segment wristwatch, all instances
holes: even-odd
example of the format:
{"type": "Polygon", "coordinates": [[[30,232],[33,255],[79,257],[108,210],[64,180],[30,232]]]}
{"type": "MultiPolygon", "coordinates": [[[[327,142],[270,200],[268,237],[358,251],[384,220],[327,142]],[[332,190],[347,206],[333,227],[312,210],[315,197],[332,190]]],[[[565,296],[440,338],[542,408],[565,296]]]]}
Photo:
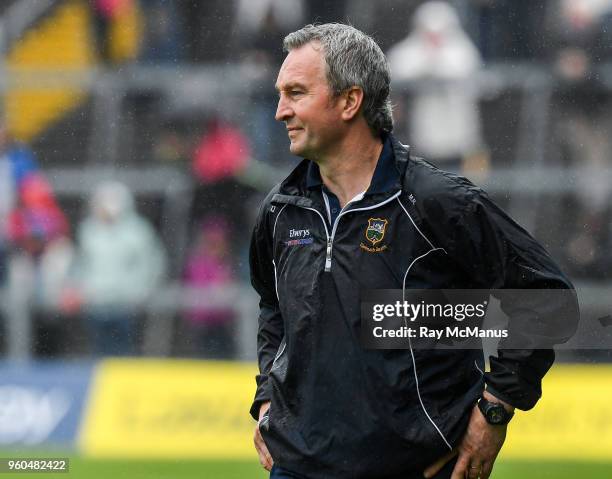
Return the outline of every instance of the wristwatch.
{"type": "Polygon", "coordinates": [[[478,406],[488,423],[492,425],[505,425],[509,423],[515,413],[507,411],[502,404],[489,401],[482,396],[478,401],[478,406]]]}

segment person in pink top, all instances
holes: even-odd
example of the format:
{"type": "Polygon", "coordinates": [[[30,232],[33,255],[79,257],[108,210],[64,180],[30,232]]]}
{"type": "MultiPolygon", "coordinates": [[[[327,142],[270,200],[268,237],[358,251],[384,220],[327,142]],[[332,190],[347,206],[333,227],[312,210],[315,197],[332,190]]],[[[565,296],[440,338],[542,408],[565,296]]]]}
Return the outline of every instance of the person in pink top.
{"type": "MultiPolygon", "coordinates": [[[[229,225],[223,217],[209,217],[202,223],[187,260],[184,272],[184,284],[192,290],[201,289],[218,289],[220,293],[223,288],[231,285],[234,281],[234,276],[229,259],[229,225]]],[[[212,358],[231,358],[235,351],[234,327],[235,313],[231,307],[212,305],[202,301],[190,307],[186,312],[185,319],[188,327],[194,338],[193,343],[195,355],[212,358]]]]}

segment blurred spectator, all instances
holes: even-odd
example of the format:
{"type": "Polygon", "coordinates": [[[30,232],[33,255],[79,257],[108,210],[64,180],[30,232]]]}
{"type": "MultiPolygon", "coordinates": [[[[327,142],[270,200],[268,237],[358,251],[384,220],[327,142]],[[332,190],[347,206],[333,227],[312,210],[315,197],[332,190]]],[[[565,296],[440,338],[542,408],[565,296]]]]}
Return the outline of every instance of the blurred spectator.
{"type": "Polygon", "coordinates": [[[285,35],[299,27],[304,21],[304,0],[239,0],[236,20],[244,61],[257,72],[258,87],[254,89],[250,101],[248,129],[254,152],[254,156],[257,160],[275,163],[286,158],[286,135],[284,129],[274,119],[278,97],[272,86],[271,78],[276,75],[285,55],[282,49],[282,42],[285,35]]]}
{"type": "Polygon", "coordinates": [[[243,171],[250,158],[250,150],[247,139],[238,128],[214,116],[207,124],[205,132],[196,147],[193,157],[192,170],[201,183],[197,188],[193,204],[192,217],[197,221],[210,214],[221,214],[235,222],[242,222],[244,203],[244,196],[248,190],[234,178],[243,171]]]}
{"type": "Polygon", "coordinates": [[[69,351],[74,353],[74,344],[67,344],[67,332],[72,329],[70,315],[64,311],[62,303],[64,289],[69,281],[70,269],[74,256],[74,250],[72,242],[69,237],[61,235],[57,237],[48,243],[35,262],[30,256],[22,254],[17,255],[13,258],[11,272],[12,280],[18,283],[17,287],[29,289],[29,302],[31,315],[33,322],[33,330],[34,343],[31,351],[38,356],[51,357],[57,357],[69,351]]]}
{"type": "Polygon", "coordinates": [[[463,18],[468,31],[476,43],[485,61],[520,60],[533,60],[541,57],[545,52],[545,35],[543,35],[547,5],[559,1],[539,0],[455,0],[453,3],[462,8],[463,18]]]}
{"type": "Polygon", "coordinates": [[[22,203],[20,195],[23,190],[24,181],[38,170],[34,157],[30,149],[24,145],[12,141],[9,136],[5,121],[1,120],[0,125],[0,287],[6,283],[10,245],[9,236],[9,226],[13,220],[11,219],[15,208],[22,203]]]}
{"type": "Polygon", "coordinates": [[[477,90],[470,80],[480,67],[480,57],[477,50],[462,28],[455,10],[446,2],[434,1],[421,5],[415,13],[413,30],[407,38],[391,48],[388,57],[393,78],[399,82],[414,81],[416,88],[408,105],[401,103],[408,120],[410,140],[415,151],[447,170],[459,171],[464,160],[481,155],[484,146],[481,137],[477,90]]]}
{"type": "Polygon", "coordinates": [[[239,0],[236,21],[239,33],[243,40],[243,47],[252,58],[253,62],[264,68],[275,68],[280,65],[284,56],[282,49],[282,41],[285,35],[302,23],[304,14],[304,0],[239,0]]]}
{"type": "MultiPolygon", "coordinates": [[[[227,286],[233,285],[235,280],[230,263],[230,238],[228,222],[222,217],[208,217],[202,224],[196,235],[193,245],[188,257],[184,273],[184,285],[191,289],[203,289],[210,288],[218,290],[227,286]]],[[[235,353],[235,313],[231,305],[221,306],[212,306],[205,304],[201,304],[188,310],[185,318],[194,340],[195,351],[196,355],[209,358],[222,359],[232,358],[235,353]]]]}
{"type": "Polygon", "coordinates": [[[143,9],[144,19],[143,45],[140,59],[146,62],[159,63],[176,63],[184,58],[181,23],[178,18],[176,2],[169,0],[140,0],[143,9]]]}
{"type": "Polygon", "coordinates": [[[90,0],[90,4],[92,13],[93,24],[93,28],[96,50],[101,61],[106,63],[110,62],[111,57],[109,43],[109,37],[110,27],[116,6],[115,7],[115,2],[102,0],[90,0]]]}
{"type": "Polygon", "coordinates": [[[37,354],[54,355],[59,353],[62,346],[62,337],[63,325],[54,314],[48,314],[53,293],[63,279],[49,275],[65,275],[66,270],[49,271],[48,266],[58,251],[56,246],[68,240],[68,224],[64,215],[55,201],[50,186],[40,173],[30,175],[22,182],[19,205],[12,212],[9,222],[9,237],[12,245],[15,250],[11,259],[11,282],[18,283],[11,286],[13,295],[16,287],[27,291],[28,302],[31,306],[35,328],[35,343],[32,347],[37,354]],[[57,278],[59,282],[52,282],[57,278]]]}
{"type": "Polygon", "coordinates": [[[552,33],[551,43],[553,48],[555,65],[559,74],[568,81],[582,81],[588,78],[593,66],[612,59],[612,0],[561,0],[551,5],[548,21],[550,25],[548,31],[552,33]]]}
{"type": "MultiPolygon", "coordinates": [[[[34,317],[36,343],[33,348],[38,352],[43,350],[55,354],[59,349],[61,341],[61,323],[48,321],[50,317],[45,312],[53,294],[52,283],[47,266],[55,253],[57,245],[68,240],[68,223],[63,213],[57,204],[49,184],[38,168],[31,150],[24,145],[10,141],[4,123],[0,128],[0,274],[1,287],[6,287],[9,294],[7,301],[13,314],[16,294],[31,306],[34,317]]],[[[64,273],[59,268],[52,273],[58,277],[64,273]]]]}
{"type": "Polygon", "coordinates": [[[127,355],[136,353],[137,320],[144,310],[147,298],[160,286],[165,273],[166,257],[156,233],[151,225],[135,211],[133,197],[125,185],[117,182],[108,182],[100,185],[92,196],[90,214],[79,227],[77,238],[78,242],[77,257],[74,272],[74,285],[77,289],[67,291],[64,298],[65,309],[82,309],[95,353],[105,355],[127,355]]]}
{"type": "Polygon", "coordinates": [[[250,150],[247,139],[237,128],[215,117],[208,124],[205,133],[195,151],[193,162],[193,170],[197,177],[204,183],[212,183],[235,176],[244,169],[250,157],[250,150]]]}
{"type": "Polygon", "coordinates": [[[11,213],[9,218],[8,233],[9,240],[14,247],[36,260],[41,256],[48,244],[57,239],[66,236],[68,232],[68,226],[67,221],[54,198],[50,186],[44,177],[39,173],[27,175],[21,183],[19,190],[19,201],[16,207],[11,213]]]}
{"type": "Polygon", "coordinates": [[[599,74],[598,66],[612,58],[612,0],[562,0],[551,6],[549,21],[550,25],[553,66],[561,81],[554,99],[554,131],[560,153],[555,159],[560,156],[565,165],[580,169],[582,174],[578,176],[578,190],[577,203],[572,210],[578,219],[562,232],[565,237],[565,255],[569,261],[568,268],[574,275],[607,276],[611,257],[605,246],[608,241],[608,230],[606,219],[610,212],[610,185],[599,172],[612,166],[612,141],[609,134],[612,129],[612,95],[599,74]]]}
{"type": "Polygon", "coordinates": [[[138,0],[90,0],[90,4],[93,18],[94,36],[99,57],[103,63],[116,63],[126,60],[136,58],[140,49],[142,21],[138,0]]]}

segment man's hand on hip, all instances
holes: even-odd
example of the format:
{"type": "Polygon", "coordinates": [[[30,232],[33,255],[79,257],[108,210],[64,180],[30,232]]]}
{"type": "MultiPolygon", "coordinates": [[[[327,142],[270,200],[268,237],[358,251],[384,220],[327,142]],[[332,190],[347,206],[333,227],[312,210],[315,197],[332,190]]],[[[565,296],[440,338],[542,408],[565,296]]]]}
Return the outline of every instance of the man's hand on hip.
{"type": "Polygon", "coordinates": [[[262,466],[268,471],[270,471],[273,465],[273,460],[264,441],[259,428],[262,418],[270,407],[270,401],[261,404],[259,415],[259,420],[255,428],[254,437],[254,444],[259,456],[259,460],[262,466]]]}
{"type": "MultiPolygon", "coordinates": [[[[426,478],[432,477],[450,460],[458,454],[458,459],[450,479],[488,479],[491,473],[494,462],[505,440],[508,425],[492,425],[487,422],[476,404],[472,411],[469,423],[465,434],[459,446],[428,467],[423,473],[426,478]]],[[[487,400],[503,403],[485,391],[483,395],[487,400]]]]}

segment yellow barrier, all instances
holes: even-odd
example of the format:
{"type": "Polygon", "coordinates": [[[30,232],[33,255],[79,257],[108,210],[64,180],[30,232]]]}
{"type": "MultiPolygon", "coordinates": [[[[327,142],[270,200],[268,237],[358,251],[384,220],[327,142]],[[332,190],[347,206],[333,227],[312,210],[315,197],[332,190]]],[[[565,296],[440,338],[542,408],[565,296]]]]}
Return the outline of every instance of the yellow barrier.
{"type": "Polygon", "coordinates": [[[543,383],[543,396],[534,409],[527,412],[518,412],[508,428],[508,438],[501,453],[501,458],[523,459],[612,460],[612,365],[555,365],[546,376],[543,383]]]}
{"type": "MultiPolygon", "coordinates": [[[[252,444],[253,422],[248,413],[255,386],[256,366],[252,364],[179,360],[135,360],[108,360],[101,363],[94,377],[88,409],[80,436],[80,446],[85,454],[100,457],[182,457],[257,459],[252,444]]],[[[596,365],[556,365],[545,378],[543,398],[531,412],[518,412],[509,427],[507,441],[501,453],[501,459],[545,459],[612,460],[612,366],[596,365]]]]}
{"type": "Polygon", "coordinates": [[[88,408],[79,441],[80,448],[87,455],[101,457],[181,457],[248,458],[256,460],[256,454],[252,445],[254,422],[248,414],[254,392],[256,368],[253,364],[175,360],[113,360],[103,361],[94,376],[88,408]]]}

